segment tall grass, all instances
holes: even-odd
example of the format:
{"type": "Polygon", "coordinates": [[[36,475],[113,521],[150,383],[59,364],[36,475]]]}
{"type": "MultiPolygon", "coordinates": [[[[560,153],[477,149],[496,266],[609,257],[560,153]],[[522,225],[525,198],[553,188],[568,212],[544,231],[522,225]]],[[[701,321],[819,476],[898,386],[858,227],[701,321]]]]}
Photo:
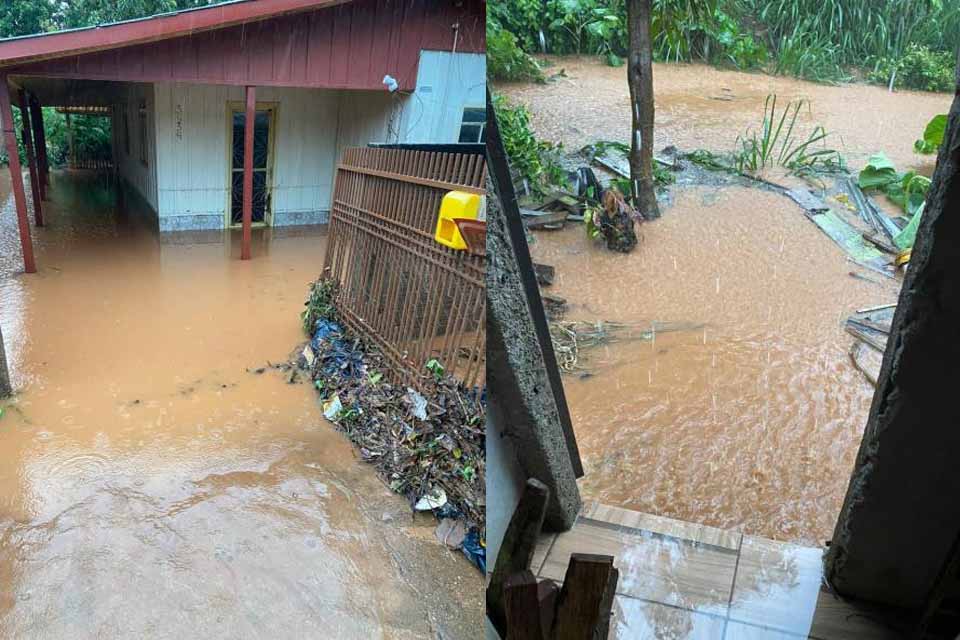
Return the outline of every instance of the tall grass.
{"type": "Polygon", "coordinates": [[[843,168],[843,159],[837,151],[818,145],[826,139],[829,133],[819,124],[805,137],[801,137],[796,129],[797,121],[801,108],[807,103],[803,100],[791,101],[778,113],[776,94],[769,94],[765,100],[762,126],[760,131],[749,131],[737,138],[738,149],[734,154],[734,164],[737,171],[755,173],[774,166],[781,166],[795,173],[809,173],[817,171],[833,171],[843,168]]]}
{"type": "Polygon", "coordinates": [[[743,5],[757,20],[768,28],[770,40],[775,44],[789,39],[796,34],[797,25],[803,24],[805,32],[818,42],[827,42],[834,45],[839,64],[865,66],[872,60],[885,57],[899,57],[910,43],[926,44],[936,49],[954,49],[960,41],[960,4],[954,0],[742,0],[743,5]]]}

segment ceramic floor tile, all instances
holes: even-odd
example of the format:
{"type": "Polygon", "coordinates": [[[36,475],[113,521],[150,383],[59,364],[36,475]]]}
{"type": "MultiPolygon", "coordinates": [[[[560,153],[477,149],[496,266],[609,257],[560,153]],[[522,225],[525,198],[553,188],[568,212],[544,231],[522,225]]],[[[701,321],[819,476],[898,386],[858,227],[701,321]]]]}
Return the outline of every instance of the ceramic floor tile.
{"type": "Polygon", "coordinates": [[[727,625],[725,634],[722,640],[806,640],[807,635],[798,635],[776,630],[730,621],[727,625]]]}
{"type": "Polygon", "coordinates": [[[724,616],[729,602],[737,557],[737,552],[721,547],[694,543],[631,528],[609,524],[581,517],[571,531],[558,535],[539,575],[559,581],[563,580],[571,553],[604,554],[614,556],[616,568],[621,572],[616,593],[724,616]]]}
{"type": "Polygon", "coordinates": [[[741,536],[739,532],[643,513],[603,504],[596,501],[591,501],[585,505],[581,515],[591,519],[653,532],[681,539],[722,547],[734,551],[739,548],[741,536]]]}
{"type": "Polygon", "coordinates": [[[725,620],[721,617],[717,617],[659,604],[618,596],[615,600],[609,640],[719,640],[723,638],[725,620]]]}
{"type": "Polygon", "coordinates": [[[558,534],[545,534],[540,536],[531,562],[530,569],[535,575],[539,575],[545,561],[548,553],[558,534]]]}
{"type": "Polygon", "coordinates": [[[811,630],[820,592],[822,569],[822,550],[797,546],[744,535],[742,544],[730,614],[732,620],[780,630],[796,634],[807,635],[811,630]]]}

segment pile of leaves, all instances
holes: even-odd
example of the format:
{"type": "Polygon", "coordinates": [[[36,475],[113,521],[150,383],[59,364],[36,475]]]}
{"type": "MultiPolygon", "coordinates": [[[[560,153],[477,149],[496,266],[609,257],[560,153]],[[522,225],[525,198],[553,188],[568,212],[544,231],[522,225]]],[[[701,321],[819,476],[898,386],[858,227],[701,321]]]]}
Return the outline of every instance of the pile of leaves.
{"type": "Polygon", "coordinates": [[[312,286],[304,321],[310,321],[312,339],[301,360],[301,366],[308,370],[321,397],[325,414],[357,447],[363,459],[374,466],[392,490],[404,496],[414,505],[428,497],[438,518],[463,518],[470,529],[483,535],[485,524],[485,411],[483,395],[478,389],[467,389],[455,378],[445,374],[442,364],[434,360],[425,364],[418,390],[390,382],[388,363],[378,349],[351,335],[336,322],[335,286],[321,280],[312,286]]]}

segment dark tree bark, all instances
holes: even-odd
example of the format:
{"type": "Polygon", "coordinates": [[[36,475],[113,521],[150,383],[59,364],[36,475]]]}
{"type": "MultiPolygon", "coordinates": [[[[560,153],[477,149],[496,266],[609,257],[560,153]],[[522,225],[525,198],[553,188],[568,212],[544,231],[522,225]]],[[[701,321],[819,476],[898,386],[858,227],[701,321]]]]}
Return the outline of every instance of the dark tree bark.
{"type": "Polygon", "coordinates": [[[653,176],[653,143],[655,107],[654,103],[652,69],[652,49],[650,33],[651,17],[651,0],[627,0],[629,39],[628,68],[628,81],[631,97],[632,123],[632,137],[630,158],[631,188],[635,206],[646,220],[660,217],[653,176]]]}

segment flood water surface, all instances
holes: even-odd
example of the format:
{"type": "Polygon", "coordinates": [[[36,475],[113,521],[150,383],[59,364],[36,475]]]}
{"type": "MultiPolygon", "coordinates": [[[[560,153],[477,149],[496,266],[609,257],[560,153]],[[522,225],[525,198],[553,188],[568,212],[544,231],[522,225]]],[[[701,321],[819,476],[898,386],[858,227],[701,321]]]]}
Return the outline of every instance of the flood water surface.
{"type": "Polygon", "coordinates": [[[252,262],[238,261],[238,246],[222,233],[157,237],[116,201],[107,184],[87,176],[54,175],[47,229],[35,230],[39,274],[23,275],[8,176],[0,177],[0,320],[17,392],[0,421],[0,638],[62,638],[89,637],[471,638],[482,621],[482,578],[459,554],[444,549],[433,538],[433,522],[414,520],[405,501],[390,493],[370,468],[357,459],[350,444],[323,419],[313,390],[268,365],[283,361],[302,338],[298,321],[307,284],[319,272],[326,238],[317,231],[277,231],[256,236],[252,262]]]}
{"type": "MultiPolygon", "coordinates": [[[[898,281],[860,269],[785,196],[746,187],[717,188],[676,184],[662,205],[663,218],[642,226],[643,241],[630,256],[615,255],[587,239],[582,227],[535,234],[534,259],[557,267],[557,281],[550,292],[571,302],[570,319],[615,321],[642,328],[653,322],[681,323],[702,329],[657,334],[655,340],[619,340],[588,353],[588,377],[564,376],[565,388],[586,469],[581,488],[587,496],[615,505],[788,541],[818,545],[831,538],[869,410],[873,389],[853,367],[848,353],[853,340],[842,328],[843,319],[857,309],[897,301],[898,281]],[[851,270],[865,273],[877,283],[850,277],[851,270]]],[[[913,144],[933,115],[947,112],[952,96],[863,85],[826,86],[788,78],[716,69],[705,65],[655,64],[654,72],[656,111],[655,150],[671,144],[686,152],[700,148],[722,153],[733,150],[738,135],[761,128],[766,96],[776,94],[780,111],[788,100],[805,100],[796,125],[803,138],[818,124],[830,134],[826,145],[841,151],[854,175],[873,152],[884,151],[901,171],[912,167],[929,176],[936,158],[913,153],[913,144]]],[[[631,110],[625,68],[610,68],[591,58],[553,58],[546,74],[563,73],[547,84],[503,84],[497,88],[511,100],[528,106],[537,138],[563,143],[569,152],[600,139],[629,140],[631,110]]],[[[890,214],[900,213],[881,197],[878,202],[890,214]]],[[[790,187],[810,187],[793,178],[790,187]]]]}
{"type": "Polygon", "coordinates": [[[537,234],[531,249],[535,260],[556,266],[558,277],[549,291],[570,301],[567,319],[615,321],[629,325],[615,341],[586,352],[583,371],[564,376],[564,385],[586,470],[581,486],[587,496],[615,505],[787,541],[820,544],[831,537],[869,409],[873,389],[851,365],[848,354],[851,341],[841,327],[846,315],[859,308],[897,300],[898,281],[876,276],[880,284],[854,279],[844,253],[812,224],[792,201],[771,192],[733,186],[677,188],[661,220],[641,226],[642,242],[631,255],[614,254],[588,238],[580,226],[537,234]],[[685,330],[656,333],[654,339],[631,339],[655,323],[673,324],[685,330]]]}
{"type": "MultiPolygon", "coordinates": [[[[716,152],[733,151],[737,136],[750,129],[756,133],[761,127],[766,96],[776,94],[778,101],[778,115],[789,100],[805,100],[797,121],[805,135],[814,125],[822,125],[829,134],[826,145],[841,152],[851,167],[859,169],[871,154],[883,150],[901,171],[911,166],[922,171],[933,164],[933,157],[914,154],[913,144],[933,116],[949,111],[952,94],[903,91],[891,93],[883,87],[860,84],[830,86],[783,77],[718,69],[702,64],[659,64],[654,65],[654,88],[656,107],[655,150],[673,144],[683,151],[704,148],[716,152]]],[[[552,59],[553,65],[545,70],[548,75],[562,71],[567,75],[547,84],[507,84],[497,88],[510,98],[528,106],[538,138],[563,143],[569,151],[603,138],[630,142],[631,111],[625,67],[612,68],[592,58],[563,57],[552,59]]]]}

